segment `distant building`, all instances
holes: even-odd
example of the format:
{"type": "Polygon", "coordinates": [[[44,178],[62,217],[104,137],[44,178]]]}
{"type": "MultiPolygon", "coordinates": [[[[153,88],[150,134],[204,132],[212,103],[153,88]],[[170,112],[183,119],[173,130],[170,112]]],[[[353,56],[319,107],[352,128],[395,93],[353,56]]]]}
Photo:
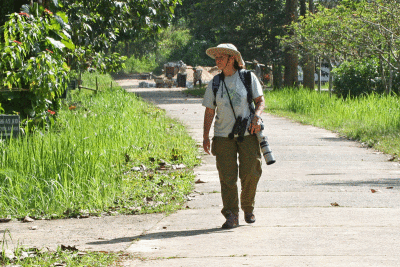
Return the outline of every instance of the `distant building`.
{"type": "MultiPolygon", "coordinates": [[[[321,70],[321,83],[328,83],[329,81],[329,68],[325,67],[322,67],[321,70]]],[[[303,71],[301,67],[299,65],[298,68],[298,81],[299,83],[303,83],[303,71]]],[[[318,82],[318,76],[317,71],[318,71],[317,69],[315,75],[314,73],[315,81],[316,82],[318,82]]]]}

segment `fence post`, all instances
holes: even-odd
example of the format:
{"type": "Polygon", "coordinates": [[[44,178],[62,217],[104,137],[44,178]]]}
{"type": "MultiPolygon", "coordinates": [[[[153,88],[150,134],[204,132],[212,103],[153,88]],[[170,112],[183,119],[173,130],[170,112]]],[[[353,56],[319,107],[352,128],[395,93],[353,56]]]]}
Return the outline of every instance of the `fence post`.
{"type": "Polygon", "coordinates": [[[79,74],[79,79],[78,86],[80,93],[81,91],[81,87],[79,86],[82,86],[82,73],[80,69],[79,74]]]}

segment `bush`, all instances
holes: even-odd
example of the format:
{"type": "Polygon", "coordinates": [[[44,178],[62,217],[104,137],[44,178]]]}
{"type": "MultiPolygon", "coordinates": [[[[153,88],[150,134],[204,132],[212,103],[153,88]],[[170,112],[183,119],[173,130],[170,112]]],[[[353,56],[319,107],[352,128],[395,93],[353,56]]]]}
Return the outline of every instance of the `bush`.
{"type": "Polygon", "coordinates": [[[36,3],[32,6],[23,6],[24,12],[17,13],[13,13],[9,16],[9,20],[1,28],[1,33],[4,39],[4,43],[0,43],[0,89],[7,88],[11,91],[0,96],[0,100],[6,113],[20,113],[21,118],[34,117],[40,122],[43,122],[47,115],[47,111],[54,108],[58,98],[65,91],[68,79],[68,75],[70,70],[65,60],[65,48],[73,46],[71,39],[64,33],[68,29],[67,18],[64,13],[60,12],[55,14],[36,3]],[[13,88],[25,89],[25,92],[16,92],[12,91],[13,88]]]}
{"type": "Polygon", "coordinates": [[[373,92],[380,94],[384,92],[384,88],[381,80],[381,76],[378,71],[379,63],[377,59],[373,58],[368,58],[358,61],[348,61],[344,62],[337,68],[332,71],[334,78],[335,93],[339,96],[345,98],[349,96],[352,97],[359,96],[365,94],[369,94],[373,92]]]}
{"type": "Polygon", "coordinates": [[[152,72],[158,65],[155,59],[157,57],[153,54],[150,55],[146,57],[144,57],[138,58],[133,55],[125,62],[125,67],[124,72],[129,74],[130,73],[152,72]]]}

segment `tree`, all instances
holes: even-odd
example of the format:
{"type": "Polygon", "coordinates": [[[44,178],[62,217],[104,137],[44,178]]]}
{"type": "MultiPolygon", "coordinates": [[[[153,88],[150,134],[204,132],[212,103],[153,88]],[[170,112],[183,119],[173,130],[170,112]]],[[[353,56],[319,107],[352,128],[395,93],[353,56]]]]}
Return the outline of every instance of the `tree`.
{"type": "Polygon", "coordinates": [[[356,61],[369,57],[379,57],[382,65],[381,72],[381,77],[382,81],[386,87],[386,93],[390,92],[393,80],[395,76],[400,77],[400,41],[400,26],[397,22],[400,17],[400,1],[386,0],[375,0],[373,1],[344,1],[335,8],[329,9],[320,7],[318,12],[305,18],[300,18],[299,23],[293,23],[290,29],[296,33],[283,39],[283,43],[295,49],[305,49],[315,56],[317,56],[329,62],[331,67],[338,63],[348,60],[356,61]]]}
{"type": "MultiPolygon", "coordinates": [[[[285,86],[292,87],[297,85],[298,79],[298,58],[297,51],[292,47],[286,47],[285,52],[284,64],[285,68],[284,73],[284,82],[285,86]]],[[[285,9],[286,11],[286,24],[289,25],[297,21],[297,17],[298,0],[287,0],[285,9]]],[[[295,34],[289,27],[287,32],[290,37],[295,34]]]]}
{"type": "Polygon", "coordinates": [[[61,0],[62,5],[60,9],[65,10],[69,18],[71,27],[71,37],[75,45],[77,46],[76,53],[69,56],[70,64],[75,68],[83,71],[90,67],[103,71],[113,72],[117,70],[121,63],[110,65],[106,63],[116,62],[120,57],[119,53],[113,53],[109,56],[106,55],[112,52],[112,47],[120,41],[135,39],[157,33],[161,27],[167,27],[171,19],[178,0],[162,1],[164,0],[144,0],[140,1],[130,0],[121,1],[107,0],[99,0],[95,1],[85,0],[61,0]]]}
{"type": "MultiPolygon", "coordinates": [[[[198,1],[190,0],[183,0],[182,6],[178,6],[176,10],[177,19],[183,19],[188,24],[194,39],[193,43],[200,49],[197,53],[204,57],[206,48],[222,43],[233,43],[241,52],[244,59],[248,61],[255,60],[266,65],[281,66],[283,59],[283,55],[279,46],[279,42],[278,36],[283,35],[284,15],[284,0],[272,0],[268,1],[260,0],[254,0],[250,1],[244,0],[233,1],[224,0],[220,1],[202,0],[198,1]]],[[[214,64],[212,60],[208,60],[209,64],[214,64]]]]}
{"type": "Polygon", "coordinates": [[[67,18],[64,13],[60,12],[55,14],[49,10],[45,9],[41,6],[35,4],[30,7],[24,5],[23,12],[11,14],[9,19],[1,29],[2,34],[4,39],[4,43],[0,43],[0,88],[6,87],[11,90],[15,89],[28,91],[21,94],[12,95],[11,100],[6,99],[2,99],[3,107],[7,107],[7,111],[13,111],[20,112],[22,118],[31,117],[36,117],[42,120],[55,99],[63,93],[66,87],[68,78],[69,68],[65,62],[64,57],[66,47],[73,48],[73,44],[68,37],[67,28],[68,30],[67,18]]]}
{"type": "Polygon", "coordinates": [[[144,0],[140,1],[128,0],[121,2],[109,0],[99,0],[95,1],[83,0],[42,0],[40,4],[24,5],[21,13],[11,13],[10,18],[0,30],[4,42],[0,42],[0,87],[27,91],[20,95],[25,100],[10,104],[9,111],[21,112],[22,117],[43,119],[49,107],[55,103],[56,98],[64,92],[71,75],[70,69],[85,70],[89,67],[108,72],[120,69],[123,59],[117,52],[106,57],[109,47],[119,39],[128,38],[134,38],[142,33],[151,34],[168,25],[178,0],[144,0]]]}
{"type": "MultiPolygon", "coordinates": [[[[392,89],[394,76],[400,77],[400,26],[398,22],[400,18],[400,0],[378,0],[365,3],[359,5],[358,11],[352,15],[359,29],[363,29],[362,34],[357,37],[357,45],[363,50],[365,55],[374,55],[379,57],[381,66],[381,73],[382,81],[384,85],[386,94],[389,94],[392,89]]],[[[398,93],[400,93],[400,84],[398,84],[398,93]]]]}
{"type": "MultiPolygon", "coordinates": [[[[302,64],[303,74],[303,85],[305,88],[309,88],[310,90],[314,90],[315,86],[315,61],[313,55],[311,54],[305,49],[304,53],[303,54],[302,64]]],[[[300,3],[301,3],[300,8],[300,16],[305,17],[307,16],[306,0],[301,0],[300,3]]],[[[314,14],[314,5],[313,0],[308,0],[308,6],[309,6],[308,10],[310,14],[314,14]]]]}

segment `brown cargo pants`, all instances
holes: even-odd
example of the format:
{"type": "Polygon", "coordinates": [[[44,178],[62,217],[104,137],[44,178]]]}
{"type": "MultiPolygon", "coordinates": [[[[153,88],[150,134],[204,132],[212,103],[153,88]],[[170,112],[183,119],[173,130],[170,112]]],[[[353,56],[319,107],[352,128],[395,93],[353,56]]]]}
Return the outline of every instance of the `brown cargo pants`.
{"type": "Polygon", "coordinates": [[[245,136],[243,142],[238,142],[237,138],[231,139],[223,137],[214,137],[212,144],[212,154],[216,156],[216,163],[219,174],[221,189],[221,193],[223,204],[223,208],[221,212],[225,217],[231,212],[235,214],[239,214],[238,197],[238,189],[237,185],[238,173],[241,183],[241,198],[240,196],[241,209],[245,212],[253,212],[254,208],[254,203],[256,192],[258,182],[261,176],[262,171],[261,166],[262,158],[258,141],[256,136],[251,135],[245,136]]]}

